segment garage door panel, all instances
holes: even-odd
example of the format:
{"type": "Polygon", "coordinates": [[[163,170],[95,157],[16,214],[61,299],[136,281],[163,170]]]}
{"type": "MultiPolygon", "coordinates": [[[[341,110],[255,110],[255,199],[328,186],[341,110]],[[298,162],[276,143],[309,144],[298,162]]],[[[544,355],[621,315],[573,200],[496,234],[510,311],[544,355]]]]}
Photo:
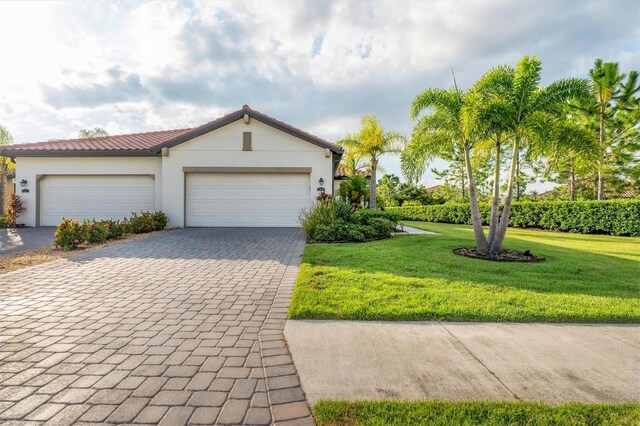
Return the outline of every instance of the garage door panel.
{"type": "Polygon", "coordinates": [[[44,226],[53,226],[59,224],[63,217],[68,217],[79,220],[90,219],[118,219],[131,215],[131,211],[155,211],[155,182],[152,176],[47,176],[40,183],[41,217],[40,224],[44,226]]]}
{"type": "Polygon", "coordinates": [[[191,173],[186,175],[187,190],[186,199],[186,226],[255,226],[294,227],[299,226],[298,218],[301,210],[309,207],[309,174],[275,174],[191,173]]]}

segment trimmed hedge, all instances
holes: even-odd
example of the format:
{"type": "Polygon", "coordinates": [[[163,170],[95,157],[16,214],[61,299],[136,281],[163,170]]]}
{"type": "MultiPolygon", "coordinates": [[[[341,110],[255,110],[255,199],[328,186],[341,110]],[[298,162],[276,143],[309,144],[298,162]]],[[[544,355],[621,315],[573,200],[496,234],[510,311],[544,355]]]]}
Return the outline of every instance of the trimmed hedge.
{"type": "MultiPolygon", "coordinates": [[[[621,236],[640,236],[640,200],[610,200],[606,201],[576,201],[514,202],[512,205],[509,226],[523,228],[538,228],[550,230],[589,234],[607,234],[621,236]]],[[[408,220],[463,224],[471,224],[470,207],[466,204],[444,204],[440,205],[401,207],[390,207],[385,210],[398,213],[402,220],[408,220]]],[[[488,225],[490,217],[490,204],[486,203],[479,206],[483,224],[488,225]]]]}

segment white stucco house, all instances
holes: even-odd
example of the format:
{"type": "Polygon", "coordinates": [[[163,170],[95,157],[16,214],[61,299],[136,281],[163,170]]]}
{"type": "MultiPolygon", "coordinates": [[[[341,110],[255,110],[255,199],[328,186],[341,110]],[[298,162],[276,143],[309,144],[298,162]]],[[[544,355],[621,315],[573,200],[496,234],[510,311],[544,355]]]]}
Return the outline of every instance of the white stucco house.
{"type": "Polygon", "coordinates": [[[339,146],[245,106],[239,110],[196,128],[91,138],[11,145],[0,149],[0,154],[14,159],[16,164],[16,193],[21,196],[26,210],[18,221],[28,226],[55,226],[65,217],[84,219],[122,218],[134,212],[161,210],[167,213],[171,227],[246,226],[265,226],[282,227],[297,226],[300,210],[309,207],[323,187],[328,194],[333,192],[333,176],[342,153],[339,146]]]}

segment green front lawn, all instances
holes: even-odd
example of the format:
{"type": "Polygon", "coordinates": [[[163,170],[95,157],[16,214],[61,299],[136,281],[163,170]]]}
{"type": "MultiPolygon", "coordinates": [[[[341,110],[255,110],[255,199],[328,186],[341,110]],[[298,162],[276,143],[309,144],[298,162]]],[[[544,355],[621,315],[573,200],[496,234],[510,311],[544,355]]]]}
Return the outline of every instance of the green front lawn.
{"type": "Polygon", "coordinates": [[[473,245],[473,233],[469,226],[431,223],[407,222],[408,225],[437,232],[442,235],[408,235],[380,241],[358,244],[315,244],[306,246],[289,314],[291,318],[303,319],[492,321],[537,322],[580,322],[619,323],[640,322],[640,238],[572,234],[529,230],[509,229],[506,244],[507,248],[532,251],[535,255],[546,257],[543,263],[500,263],[461,257],[451,253],[454,248],[473,245]]]}
{"type": "Polygon", "coordinates": [[[574,403],[559,405],[551,405],[527,402],[453,402],[431,401],[409,402],[391,401],[363,402],[321,401],[314,408],[314,415],[319,425],[403,425],[429,425],[438,426],[463,425],[474,426],[478,425],[541,426],[548,425],[561,426],[590,425],[640,425],[640,406],[636,404],[584,404],[574,403]]]}

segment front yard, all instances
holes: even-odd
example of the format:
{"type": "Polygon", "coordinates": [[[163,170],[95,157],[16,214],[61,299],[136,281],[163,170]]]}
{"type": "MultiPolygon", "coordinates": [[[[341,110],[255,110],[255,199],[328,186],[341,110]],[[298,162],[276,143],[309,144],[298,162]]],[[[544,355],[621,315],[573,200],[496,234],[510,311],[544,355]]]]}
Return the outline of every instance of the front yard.
{"type": "Polygon", "coordinates": [[[409,402],[392,401],[366,402],[321,401],[314,408],[314,415],[319,425],[402,425],[425,424],[436,426],[441,425],[490,425],[494,426],[507,425],[511,426],[522,425],[553,425],[557,426],[572,425],[636,425],[640,423],[640,406],[636,404],[586,404],[574,403],[558,405],[524,402],[451,402],[431,401],[409,402]]]}
{"type": "Polygon", "coordinates": [[[556,322],[631,323],[640,322],[640,238],[572,234],[531,230],[509,229],[506,247],[521,250],[531,250],[535,255],[547,258],[544,263],[499,263],[461,257],[451,253],[454,248],[474,245],[470,226],[415,222],[406,222],[411,226],[440,233],[442,235],[410,235],[362,244],[313,244],[306,247],[289,314],[291,318],[302,319],[402,320],[556,322]]]}

